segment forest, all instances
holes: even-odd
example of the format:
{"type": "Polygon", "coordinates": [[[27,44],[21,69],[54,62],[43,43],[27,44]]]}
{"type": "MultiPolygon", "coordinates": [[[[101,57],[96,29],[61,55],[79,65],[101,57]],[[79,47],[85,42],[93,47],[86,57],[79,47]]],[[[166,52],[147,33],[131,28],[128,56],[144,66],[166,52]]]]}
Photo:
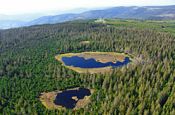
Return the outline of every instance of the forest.
{"type": "Polygon", "coordinates": [[[76,21],[50,25],[33,26],[4,30],[0,30],[0,114],[6,115],[21,114],[29,114],[33,115],[38,114],[88,114],[86,115],[95,114],[106,115],[110,114],[115,115],[141,115],[139,114],[149,115],[153,114],[156,115],[175,115],[175,37],[174,33],[175,26],[174,22],[139,21],[121,20],[106,20],[106,23],[97,23],[93,20],[87,20],[83,21],[76,21]],[[55,59],[55,55],[65,53],[73,53],[84,52],[84,51],[119,52],[128,52],[138,57],[142,58],[143,62],[133,66],[118,68],[114,69],[111,74],[80,74],[64,67],[55,59]],[[47,92],[57,90],[63,90],[75,87],[82,87],[95,89],[95,91],[91,97],[91,103],[84,108],[74,111],[70,109],[64,110],[49,110],[45,108],[39,100],[39,97],[42,92],[47,92]],[[79,44],[83,41],[90,41],[90,44],[79,44]]]}

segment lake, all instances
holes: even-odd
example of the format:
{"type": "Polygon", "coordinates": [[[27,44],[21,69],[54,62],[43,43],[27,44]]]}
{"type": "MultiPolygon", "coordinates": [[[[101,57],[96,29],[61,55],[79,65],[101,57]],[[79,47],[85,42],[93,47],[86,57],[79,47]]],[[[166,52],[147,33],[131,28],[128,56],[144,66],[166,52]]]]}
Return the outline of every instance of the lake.
{"type": "Polygon", "coordinates": [[[54,102],[56,105],[60,105],[67,108],[68,109],[72,109],[76,106],[76,102],[77,103],[79,99],[82,99],[86,96],[90,96],[91,94],[90,90],[85,88],[81,88],[73,90],[68,90],[62,91],[62,92],[57,94],[56,99],[55,98],[54,102]],[[77,97],[77,100],[71,98],[73,97],[77,97]]]}
{"type": "Polygon", "coordinates": [[[120,67],[126,65],[132,61],[129,59],[129,57],[125,57],[124,61],[122,62],[117,61],[117,62],[114,63],[112,62],[103,63],[99,62],[92,58],[90,59],[86,59],[82,57],[74,56],[70,57],[62,57],[62,60],[66,66],[70,66],[82,68],[99,68],[111,66],[115,68],[118,67],[120,67]]]}

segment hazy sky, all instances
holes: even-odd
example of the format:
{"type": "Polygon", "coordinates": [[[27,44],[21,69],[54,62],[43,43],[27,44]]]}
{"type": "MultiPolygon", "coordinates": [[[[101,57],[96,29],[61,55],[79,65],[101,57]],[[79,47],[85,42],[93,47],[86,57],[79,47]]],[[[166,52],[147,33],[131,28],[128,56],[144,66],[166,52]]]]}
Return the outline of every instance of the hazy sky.
{"type": "Polygon", "coordinates": [[[175,0],[0,0],[0,14],[13,15],[17,14],[34,13],[49,11],[54,11],[56,10],[61,11],[73,9],[80,8],[91,8],[100,7],[119,6],[143,6],[162,5],[175,5],[175,0]]]}

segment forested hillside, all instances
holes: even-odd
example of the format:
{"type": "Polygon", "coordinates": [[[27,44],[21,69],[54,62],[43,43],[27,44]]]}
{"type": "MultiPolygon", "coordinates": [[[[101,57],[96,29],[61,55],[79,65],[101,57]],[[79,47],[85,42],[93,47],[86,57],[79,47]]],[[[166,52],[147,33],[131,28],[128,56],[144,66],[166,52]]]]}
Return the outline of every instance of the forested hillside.
{"type": "Polygon", "coordinates": [[[157,22],[151,22],[152,26],[159,29],[152,29],[152,27],[140,26],[146,24],[145,22],[139,23],[135,25],[131,24],[126,21],[121,22],[117,21],[113,25],[111,22],[106,24],[96,23],[92,20],[88,21],[63,23],[61,24],[36,26],[13,29],[5,30],[0,30],[0,113],[5,115],[18,114],[81,114],[120,114],[124,115],[139,114],[143,114],[147,115],[152,114],[168,114],[175,115],[175,38],[171,30],[165,25],[169,23],[159,23],[160,26],[157,26],[157,22]],[[55,55],[62,53],[83,52],[83,51],[124,52],[128,52],[142,59],[144,62],[133,66],[117,68],[110,74],[80,74],[68,69],[61,65],[62,64],[55,59],[55,55]],[[76,111],[70,110],[48,110],[43,106],[39,100],[40,93],[55,90],[62,90],[75,87],[87,87],[95,90],[91,98],[91,103],[84,108],[76,111]],[[80,44],[81,41],[90,41],[90,44],[80,44]]]}

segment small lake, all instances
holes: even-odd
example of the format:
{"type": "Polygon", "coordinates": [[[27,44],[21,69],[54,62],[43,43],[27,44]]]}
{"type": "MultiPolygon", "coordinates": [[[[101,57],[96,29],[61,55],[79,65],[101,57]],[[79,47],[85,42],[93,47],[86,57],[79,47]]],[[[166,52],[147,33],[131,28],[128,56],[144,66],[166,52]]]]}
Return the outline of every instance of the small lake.
{"type": "Polygon", "coordinates": [[[62,57],[62,60],[66,66],[70,66],[84,68],[99,68],[111,66],[115,68],[118,67],[120,67],[126,65],[132,61],[129,59],[129,57],[125,57],[124,61],[122,62],[117,61],[117,62],[114,63],[112,62],[103,63],[99,62],[92,58],[90,59],[86,59],[82,57],[74,56],[70,57],[62,57]]]}
{"type": "Polygon", "coordinates": [[[73,109],[76,105],[76,104],[80,98],[81,99],[82,99],[86,96],[90,96],[91,94],[90,90],[85,88],[80,88],[78,89],[72,90],[68,90],[62,91],[62,92],[57,94],[56,99],[55,98],[54,102],[56,105],[60,105],[69,109],[73,109]],[[78,100],[72,99],[72,97],[75,97],[76,96],[78,100]]]}

